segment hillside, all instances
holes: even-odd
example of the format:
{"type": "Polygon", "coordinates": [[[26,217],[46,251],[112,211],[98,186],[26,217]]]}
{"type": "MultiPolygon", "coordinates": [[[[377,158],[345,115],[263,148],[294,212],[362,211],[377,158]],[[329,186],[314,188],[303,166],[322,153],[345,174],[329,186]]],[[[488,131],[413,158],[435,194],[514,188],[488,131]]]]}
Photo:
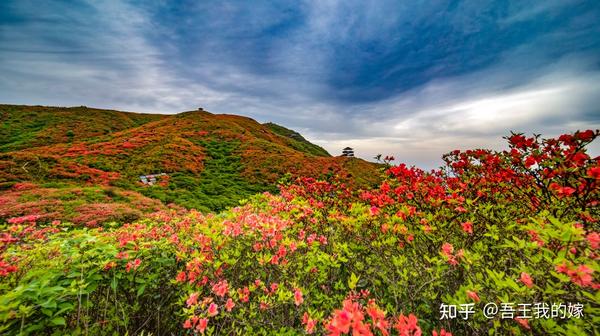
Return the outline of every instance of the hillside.
{"type": "Polygon", "coordinates": [[[311,143],[305,139],[302,135],[297,132],[271,122],[269,122],[262,125],[267,126],[271,131],[286,138],[294,140],[290,145],[297,150],[312,154],[319,156],[331,156],[326,150],[321,147],[311,143]]]}
{"type": "MultiPolygon", "coordinates": [[[[359,159],[332,157],[323,149],[308,142],[298,133],[273,124],[262,125],[254,120],[242,116],[213,114],[205,111],[193,111],[172,115],[155,115],[84,108],[61,108],[1,105],[2,125],[2,139],[0,157],[0,188],[11,190],[15,183],[29,182],[37,185],[32,190],[47,188],[78,189],[92,186],[113,190],[109,194],[135,193],[137,199],[145,197],[161,201],[163,206],[170,203],[203,211],[216,211],[238,204],[239,200],[264,191],[277,192],[276,182],[289,173],[293,176],[309,176],[313,177],[336,176],[353,185],[360,186],[372,185],[378,181],[378,165],[359,159]],[[154,186],[140,183],[140,175],[163,173],[154,186]]],[[[29,195],[23,191],[19,197],[32,200],[34,210],[40,203],[49,202],[48,197],[29,195]]],[[[0,217],[26,215],[28,211],[17,213],[6,209],[10,201],[0,202],[0,217]]]]}

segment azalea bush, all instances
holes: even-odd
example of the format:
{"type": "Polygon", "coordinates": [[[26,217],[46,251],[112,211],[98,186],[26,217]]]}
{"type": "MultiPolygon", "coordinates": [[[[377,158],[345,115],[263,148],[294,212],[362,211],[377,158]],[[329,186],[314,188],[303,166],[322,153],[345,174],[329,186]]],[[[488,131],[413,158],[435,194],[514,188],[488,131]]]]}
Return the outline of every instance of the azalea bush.
{"type": "Polygon", "coordinates": [[[331,177],[328,181],[309,178],[290,179],[281,186],[279,194],[258,194],[238,207],[215,215],[180,209],[163,210],[130,224],[113,222],[98,228],[77,228],[58,222],[44,224],[36,216],[10,218],[2,227],[0,238],[0,332],[10,334],[69,333],[108,334],[229,334],[426,335],[540,334],[585,335],[600,333],[600,284],[598,277],[600,167],[597,159],[586,154],[586,147],[600,135],[599,131],[584,131],[549,139],[513,134],[507,138],[509,149],[499,152],[487,150],[454,151],[444,156],[445,167],[428,172],[401,164],[384,168],[382,183],[374,188],[358,190],[331,177]],[[509,303],[515,304],[512,315],[505,309],[489,317],[482,313],[488,303],[504,308],[509,303]],[[465,319],[447,308],[471,305],[474,312],[465,319]],[[533,319],[533,308],[548,305],[548,315],[533,319]]]}

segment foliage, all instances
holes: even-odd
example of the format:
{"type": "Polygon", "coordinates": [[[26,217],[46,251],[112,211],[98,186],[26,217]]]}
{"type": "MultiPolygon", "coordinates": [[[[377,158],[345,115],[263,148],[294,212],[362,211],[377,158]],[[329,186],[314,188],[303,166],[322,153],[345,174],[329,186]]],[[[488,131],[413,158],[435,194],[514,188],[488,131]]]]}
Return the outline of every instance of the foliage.
{"type": "MultiPolygon", "coordinates": [[[[513,134],[508,138],[510,149],[500,152],[485,150],[454,151],[445,156],[445,168],[428,172],[402,165],[388,167],[384,181],[379,186],[361,190],[332,178],[328,181],[311,178],[291,178],[281,188],[280,195],[261,194],[242,205],[216,215],[176,209],[158,212],[134,223],[90,229],[73,229],[58,223],[47,225],[37,223],[37,216],[9,219],[2,232],[2,281],[0,287],[0,330],[6,334],[65,333],[88,333],[101,334],[150,332],[157,334],[297,334],[414,335],[551,334],[574,335],[599,334],[600,319],[598,274],[600,165],[586,154],[585,147],[600,135],[600,131],[585,131],[550,139],[513,134]],[[566,319],[487,319],[480,312],[487,303],[583,303],[583,317],[566,319]],[[441,304],[474,303],[479,309],[468,319],[440,319],[441,304]]],[[[213,150],[229,150],[215,144],[213,150]]]]}

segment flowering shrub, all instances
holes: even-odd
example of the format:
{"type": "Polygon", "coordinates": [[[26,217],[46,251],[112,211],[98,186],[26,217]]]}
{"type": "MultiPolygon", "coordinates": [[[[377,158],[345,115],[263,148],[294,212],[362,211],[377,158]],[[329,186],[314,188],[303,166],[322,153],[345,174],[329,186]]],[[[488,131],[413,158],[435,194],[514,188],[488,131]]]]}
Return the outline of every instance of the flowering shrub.
{"type": "Polygon", "coordinates": [[[280,195],[260,194],[238,207],[217,215],[177,210],[159,212],[129,225],[62,231],[60,222],[52,230],[22,239],[17,237],[35,218],[16,219],[3,229],[0,298],[0,332],[29,334],[73,331],[103,334],[152,332],[158,334],[243,334],[412,335],[551,334],[574,335],[598,334],[600,287],[598,276],[600,165],[584,149],[600,135],[598,131],[584,131],[549,139],[514,134],[507,138],[510,147],[501,153],[487,150],[454,151],[445,156],[445,168],[428,172],[401,164],[386,168],[384,181],[377,187],[358,191],[340,182],[300,178],[282,186],[280,195]],[[481,312],[485,304],[501,305],[513,303],[580,303],[584,314],[577,317],[522,318],[516,315],[486,317],[481,312]],[[471,303],[476,310],[466,317],[448,318],[444,307],[471,303]]]}

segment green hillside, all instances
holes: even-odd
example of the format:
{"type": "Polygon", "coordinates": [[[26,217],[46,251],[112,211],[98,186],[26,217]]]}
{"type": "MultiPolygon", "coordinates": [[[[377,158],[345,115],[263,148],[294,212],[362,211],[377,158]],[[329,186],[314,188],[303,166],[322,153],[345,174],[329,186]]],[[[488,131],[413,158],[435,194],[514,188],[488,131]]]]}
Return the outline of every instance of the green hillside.
{"type": "Polygon", "coordinates": [[[328,157],[331,156],[326,150],[319,146],[311,143],[305,139],[302,135],[294,131],[274,123],[269,122],[262,125],[267,126],[271,131],[288,139],[292,140],[290,145],[295,149],[304,152],[312,154],[316,156],[324,156],[328,157]]]}

